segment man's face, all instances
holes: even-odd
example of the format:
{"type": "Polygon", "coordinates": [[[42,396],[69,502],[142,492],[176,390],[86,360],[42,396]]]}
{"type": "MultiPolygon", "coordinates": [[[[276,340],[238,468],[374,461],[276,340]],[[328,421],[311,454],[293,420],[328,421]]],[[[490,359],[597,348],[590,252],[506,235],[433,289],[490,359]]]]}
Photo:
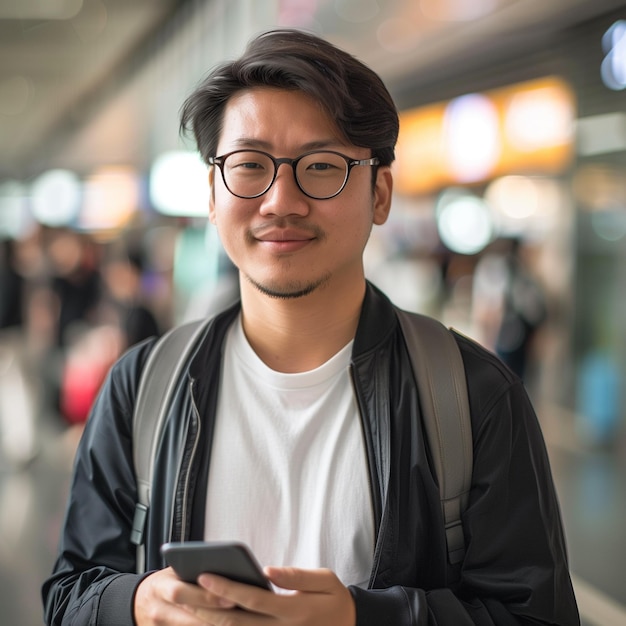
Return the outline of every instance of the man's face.
{"type": "MultiPolygon", "coordinates": [[[[355,280],[363,280],[362,254],[373,224],[382,224],[387,219],[391,192],[391,175],[388,167],[380,167],[373,191],[371,166],[354,166],[342,192],[334,198],[323,200],[310,199],[298,188],[290,165],[282,164],[272,187],[262,196],[252,199],[237,198],[227,190],[217,166],[211,169],[212,189],[209,218],[217,227],[225,249],[246,280],[262,292],[275,297],[291,298],[305,295],[323,286],[338,290],[355,280]]],[[[216,157],[240,149],[262,150],[277,158],[284,157],[295,158],[310,150],[333,150],[355,159],[371,158],[370,150],[348,144],[342,139],[331,119],[313,99],[300,92],[266,88],[254,88],[236,94],[227,104],[216,157]]]]}

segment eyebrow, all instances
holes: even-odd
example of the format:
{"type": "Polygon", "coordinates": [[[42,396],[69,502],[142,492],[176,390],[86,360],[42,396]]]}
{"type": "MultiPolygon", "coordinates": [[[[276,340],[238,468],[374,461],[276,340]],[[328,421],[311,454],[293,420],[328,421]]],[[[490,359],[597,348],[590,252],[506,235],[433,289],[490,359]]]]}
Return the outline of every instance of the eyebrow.
{"type": "MultiPolygon", "coordinates": [[[[330,138],[328,139],[324,139],[316,140],[303,144],[298,148],[303,152],[325,149],[342,148],[348,147],[346,145],[335,138],[330,138]]],[[[271,151],[273,147],[272,144],[266,141],[254,138],[242,137],[233,141],[234,145],[242,148],[259,149],[267,151],[271,151]]]]}

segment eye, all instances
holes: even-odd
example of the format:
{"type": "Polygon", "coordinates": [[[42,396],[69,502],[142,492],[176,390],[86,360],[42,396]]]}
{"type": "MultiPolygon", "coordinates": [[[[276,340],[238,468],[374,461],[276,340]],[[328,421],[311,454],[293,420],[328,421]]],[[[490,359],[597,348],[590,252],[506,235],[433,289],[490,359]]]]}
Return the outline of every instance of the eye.
{"type": "Polygon", "coordinates": [[[317,171],[326,171],[334,168],[337,167],[330,163],[321,162],[317,162],[310,165],[308,169],[311,169],[317,171]]]}
{"type": "Polygon", "coordinates": [[[263,168],[262,164],[259,160],[251,159],[233,159],[230,165],[231,169],[249,169],[253,170],[256,169],[263,168]]]}
{"type": "Polygon", "coordinates": [[[243,168],[248,169],[255,169],[262,168],[262,164],[260,162],[254,161],[249,161],[245,162],[242,162],[237,166],[243,168]]]}
{"type": "Polygon", "coordinates": [[[259,154],[246,152],[232,154],[228,159],[227,163],[230,170],[240,173],[257,173],[264,172],[270,167],[271,163],[267,158],[259,154]]]}
{"type": "Polygon", "coordinates": [[[345,162],[332,154],[321,153],[309,156],[302,165],[304,166],[307,172],[318,173],[332,173],[338,171],[343,171],[345,168],[345,162]]]}

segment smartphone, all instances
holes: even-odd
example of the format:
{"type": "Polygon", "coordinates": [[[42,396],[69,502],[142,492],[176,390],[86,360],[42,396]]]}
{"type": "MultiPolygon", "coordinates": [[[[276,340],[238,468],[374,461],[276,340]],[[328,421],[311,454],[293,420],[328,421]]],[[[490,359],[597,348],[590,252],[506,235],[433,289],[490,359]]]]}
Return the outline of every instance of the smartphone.
{"type": "Polygon", "coordinates": [[[181,579],[187,582],[196,583],[199,575],[203,573],[212,573],[243,583],[260,587],[268,590],[272,589],[258,562],[246,544],[239,542],[228,542],[220,541],[214,542],[188,541],[186,542],[170,542],[162,545],[161,551],[166,561],[181,579]]]}

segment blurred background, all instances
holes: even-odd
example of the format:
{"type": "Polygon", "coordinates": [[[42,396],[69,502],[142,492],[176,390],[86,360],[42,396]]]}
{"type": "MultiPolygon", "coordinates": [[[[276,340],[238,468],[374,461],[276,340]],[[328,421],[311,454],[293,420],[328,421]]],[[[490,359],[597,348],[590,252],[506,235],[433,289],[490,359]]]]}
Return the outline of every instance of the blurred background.
{"type": "Polygon", "coordinates": [[[213,64],[238,55],[252,35],[275,26],[313,30],[362,59],[382,76],[401,111],[394,204],[390,222],[374,231],[366,256],[367,275],[401,306],[432,315],[470,335],[495,352],[523,377],[537,409],[548,445],[566,530],[574,579],[584,625],[626,625],[626,587],[621,566],[626,553],[626,7],[621,0],[49,0],[0,0],[0,622],[14,626],[42,624],[39,589],[54,560],[75,447],[92,401],[109,366],[126,347],[182,321],[206,314],[232,300],[237,281],[216,235],[206,221],[208,189],[206,170],[191,144],[178,135],[178,111],[184,99],[213,64]]]}

